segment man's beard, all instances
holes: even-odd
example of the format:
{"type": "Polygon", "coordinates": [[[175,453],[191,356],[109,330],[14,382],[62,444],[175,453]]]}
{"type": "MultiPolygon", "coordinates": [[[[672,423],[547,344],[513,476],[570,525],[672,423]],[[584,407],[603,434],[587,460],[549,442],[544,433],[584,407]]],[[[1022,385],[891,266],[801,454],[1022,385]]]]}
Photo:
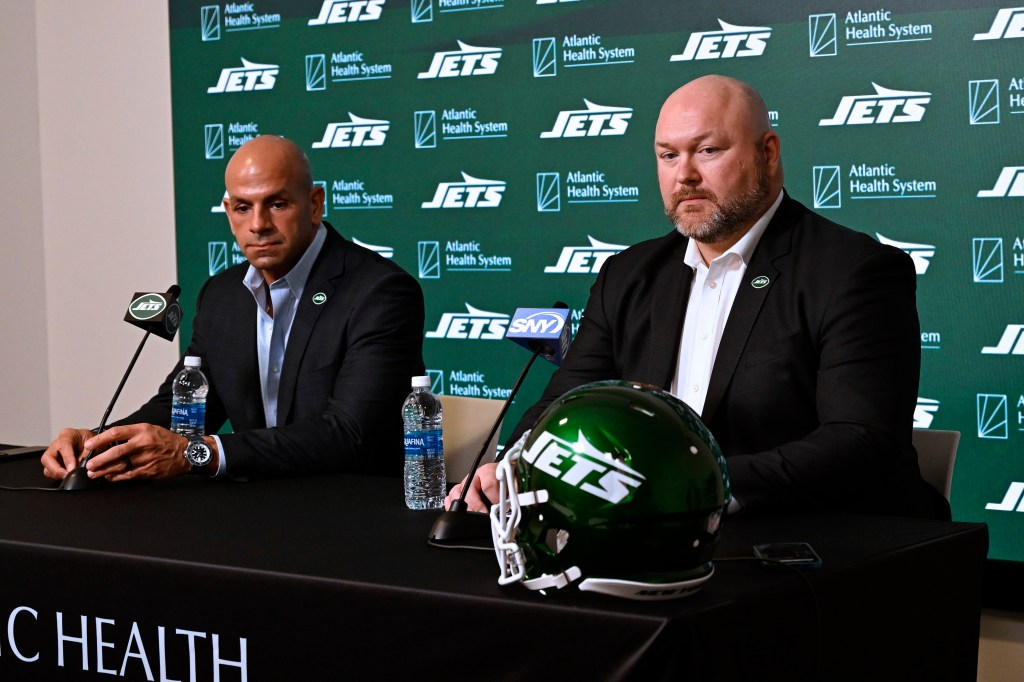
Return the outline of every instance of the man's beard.
{"type": "Polygon", "coordinates": [[[763,211],[770,191],[767,168],[763,154],[759,153],[755,159],[755,175],[753,187],[742,194],[720,201],[712,191],[681,187],[672,194],[670,204],[665,209],[665,214],[683,236],[694,239],[698,242],[711,244],[725,241],[753,223],[763,211]],[[677,214],[678,208],[683,200],[701,198],[711,202],[713,206],[712,212],[706,219],[693,223],[684,223],[684,217],[677,214]]]}

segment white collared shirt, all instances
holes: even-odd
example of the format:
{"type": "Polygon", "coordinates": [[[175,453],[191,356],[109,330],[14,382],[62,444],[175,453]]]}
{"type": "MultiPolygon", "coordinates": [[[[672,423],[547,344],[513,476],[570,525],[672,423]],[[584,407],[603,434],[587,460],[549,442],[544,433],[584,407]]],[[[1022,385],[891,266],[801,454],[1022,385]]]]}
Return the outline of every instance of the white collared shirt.
{"type": "Polygon", "coordinates": [[[740,240],[708,265],[704,263],[695,240],[689,239],[684,259],[685,264],[694,270],[683,327],[676,371],[670,392],[685,402],[700,415],[703,411],[711,374],[730,311],[756,246],[781,202],[782,191],[773,203],[740,240]]]}

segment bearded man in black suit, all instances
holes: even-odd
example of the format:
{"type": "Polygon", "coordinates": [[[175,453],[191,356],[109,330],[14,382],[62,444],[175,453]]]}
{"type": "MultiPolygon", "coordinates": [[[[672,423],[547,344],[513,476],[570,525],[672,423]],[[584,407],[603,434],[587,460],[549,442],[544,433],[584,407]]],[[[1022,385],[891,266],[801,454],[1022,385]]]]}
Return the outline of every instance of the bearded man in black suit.
{"type": "MultiPolygon", "coordinates": [[[[908,255],[812,213],[785,193],[779,136],[773,131],[763,99],[748,85],[725,76],[701,76],[673,92],[662,106],[653,141],[664,211],[676,229],[666,236],[638,244],[607,260],[595,281],[576,338],[540,401],[526,413],[509,441],[513,442],[565,391],[591,381],[621,378],[667,389],[695,409],[719,441],[727,461],[734,500],[728,511],[840,509],[867,513],[948,518],[948,503],[922,480],[911,439],[920,368],[920,344],[915,269],[908,255]]],[[[497,496],[493,464],[481,468],[466,496],[470,509],[482,510],[497,496]]],[[[450,493],[448,504],[462,493],[462,483],[450,493]]]]}

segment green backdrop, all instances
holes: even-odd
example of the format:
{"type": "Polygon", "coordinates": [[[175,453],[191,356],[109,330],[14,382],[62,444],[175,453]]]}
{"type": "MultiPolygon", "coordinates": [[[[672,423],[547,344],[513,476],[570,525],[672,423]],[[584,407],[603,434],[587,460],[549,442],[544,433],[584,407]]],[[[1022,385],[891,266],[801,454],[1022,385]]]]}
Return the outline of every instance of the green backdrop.
{"type": "MultiPolygon", "coordinates": [[[[500,398],[508,393],[528,355],[501,337],[516,307],[544,307],[561,298],[572,306],[575,328],[597,269],[610,253],[668,230],[656,185],[652,133],[660,103],[668,93],[692,77],[717,72],[744,79],[764,94],[781,139],[788,192],[823,215],[907,250],[918,264],[923,363],[915,427],[962,431],[952,493],[954,518],[989,522],[992,558],[1023,561],[1024,399],[1024,317],[1018,298],[1024,276],[1021,212],[1024,190],[1024,8],[968,2],[787,3],[591,0],[284,0],[221,4],[170,0],[178,268],[186,315],[203,279],[241,259],[220,209],[224,167],[233,150],[255,134],[284,134],[303,146],[328,194],[328,220],[344,235],[380,251],[418,277],[426,298],[425,359],[438,392],[500,398]]],[[[537,366],[506,420],[506,432],[541,391],[552,368],[537,366]]]]}

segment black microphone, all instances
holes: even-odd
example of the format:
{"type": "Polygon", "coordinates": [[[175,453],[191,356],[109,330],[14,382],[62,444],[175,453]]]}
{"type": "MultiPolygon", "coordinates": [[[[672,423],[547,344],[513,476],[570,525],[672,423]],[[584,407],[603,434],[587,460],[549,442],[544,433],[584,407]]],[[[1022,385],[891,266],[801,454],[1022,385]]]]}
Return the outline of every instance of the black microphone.
{"type": "MultiPolygon", "coordinates": [[[[154,333],[169,341],[173,339],[181,320],[181,310],[177,300],[181,290],[177,284],[173,284],[165,293],[135,293],[124,319],[130,323],[146,331],[104,413],[96,433],[101,433],[106,427],[107,420],[150,334],[154,333]]],[[[77,467],[66,475],[60,485],[60,490],[80,490],[95,487],[106,482],[105,479],[89,479],[85,465],[94,453],[90,450],[80,460],[77,467]]]]}
{"type": "Polygon", "coordinates": [[[541,356],[557,365],[561,364],[569,344],[568,305],[558,300],[549,309],[519,308],[510,322],[506,337],[532,352],[487,436],[465,479],[466,483],[458,500],[453,501],[449,509],[439,515],[428,536],[428,543],[442,547],[491,547],[490,519],[488,514],[469,511],[465,501],[469,487],[486,451],[488,445],[494,437],[525,378],[537,357],[541,356]]]}

